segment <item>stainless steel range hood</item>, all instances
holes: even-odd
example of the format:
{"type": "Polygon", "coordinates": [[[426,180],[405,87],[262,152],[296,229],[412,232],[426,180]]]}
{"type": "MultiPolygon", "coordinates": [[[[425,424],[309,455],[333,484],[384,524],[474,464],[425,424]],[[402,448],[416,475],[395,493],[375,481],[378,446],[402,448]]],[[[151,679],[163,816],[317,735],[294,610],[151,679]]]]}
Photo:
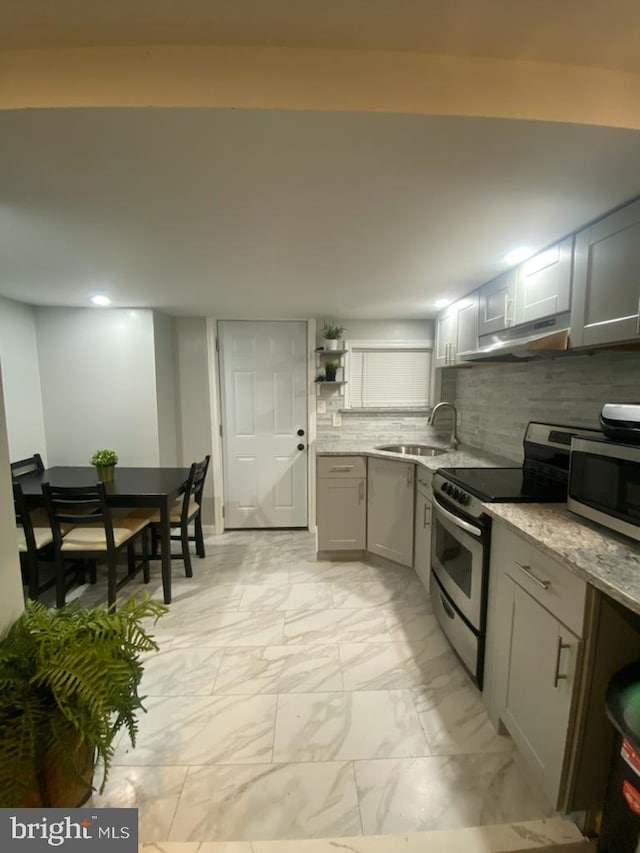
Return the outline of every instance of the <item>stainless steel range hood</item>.
{"type": "Polygon", "coordinates": [[[518,362],[536,358],[553,357],[567,350],[569,337],[569,311],[558,315],[508,329],[495,334],[480,336],[478,349],[459,354],[460,360],[469,363],[505,362],[518,362]]]}

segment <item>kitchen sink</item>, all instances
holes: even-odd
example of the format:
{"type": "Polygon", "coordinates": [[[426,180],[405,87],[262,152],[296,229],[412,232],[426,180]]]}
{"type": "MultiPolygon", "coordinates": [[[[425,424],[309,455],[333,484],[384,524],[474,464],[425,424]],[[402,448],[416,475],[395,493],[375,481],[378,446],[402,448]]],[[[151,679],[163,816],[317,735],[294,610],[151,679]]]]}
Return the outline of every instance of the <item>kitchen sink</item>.
{"type": "Polygon", "coordinates": [[[388,445],[376,447],[377,450],[380,450],[405,455],[434,457],[448,452],[447,448],[438,447],[420,444],[397,444],[395,445],[388,445]]]}

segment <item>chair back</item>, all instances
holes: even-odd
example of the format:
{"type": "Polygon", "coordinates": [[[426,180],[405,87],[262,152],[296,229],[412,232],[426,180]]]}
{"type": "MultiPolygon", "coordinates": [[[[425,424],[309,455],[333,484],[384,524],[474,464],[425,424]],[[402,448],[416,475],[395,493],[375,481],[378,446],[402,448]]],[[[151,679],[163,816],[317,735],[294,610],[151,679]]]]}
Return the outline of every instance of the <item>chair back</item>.
{"type": "Polygon", "coordinates": [[[37,550],[30,511],[27,506],[20,483],[13,483],[13,491],[16,525],[21,526],[24,532],[26,548],[28,553],[34,554],[37,550]]]}
{"type": "Polygon", "coordinates": [[[202,500],[202,496],[211,455],[207,455],[201,462],[194,462],[190,467],[189,477],[188,477],[184,494],[182,510],[183,522],[188,517],[190,501],[193,498],[200,507],[202,500]]]}
{"type": "Polygon", "coordinates": [[[10,463],[11,473],[13,479],[32,473],[41,473],[44,469],[44,464],[41,457],[37,452],[33,456],[10,463]]]}
{"type": "Polygon", "coordinates": [[[52,486],[48,483],[43,483],[42,488],[49,517],[56,549],[60,547],[63,539],[62,525],[67,531],[70,526],[90,525],[94,527],[100,525],[104,527],[107,547],[110,550],[114,548],[114,540],[112,518],[110,510],[106,502],[106,492],[104,483],[99,482],[94,485],[83,487],[64,487],[52,486]]]}

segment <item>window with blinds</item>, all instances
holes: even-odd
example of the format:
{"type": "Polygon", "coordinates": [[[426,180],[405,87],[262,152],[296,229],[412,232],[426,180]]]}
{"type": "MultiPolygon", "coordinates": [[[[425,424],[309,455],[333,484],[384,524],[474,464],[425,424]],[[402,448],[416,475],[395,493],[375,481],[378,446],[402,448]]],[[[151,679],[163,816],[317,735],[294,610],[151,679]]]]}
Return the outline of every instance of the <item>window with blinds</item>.
{"type": "Polygon", "coordinates": [[[351,348],[349,355],[349,405],[354,408],[381,407],[386,408],[422,407],[430,405],[431,349],[417,347],[413,348],[356,347],[351,348]]]}

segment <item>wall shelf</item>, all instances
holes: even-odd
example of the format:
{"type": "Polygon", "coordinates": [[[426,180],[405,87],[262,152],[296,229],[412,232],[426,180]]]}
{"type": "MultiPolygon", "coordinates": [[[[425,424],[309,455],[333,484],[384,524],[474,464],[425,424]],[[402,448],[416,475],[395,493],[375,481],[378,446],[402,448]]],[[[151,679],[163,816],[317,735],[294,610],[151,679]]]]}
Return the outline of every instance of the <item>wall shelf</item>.
{"type": "Polygon", "coordinates": [[[329,381],[325,380],[323,381],[315,382],[316,388],[324,386],[329,386],[334,388],[337,386],[342,386],[347,384],[347,381],[329,381]]]}

